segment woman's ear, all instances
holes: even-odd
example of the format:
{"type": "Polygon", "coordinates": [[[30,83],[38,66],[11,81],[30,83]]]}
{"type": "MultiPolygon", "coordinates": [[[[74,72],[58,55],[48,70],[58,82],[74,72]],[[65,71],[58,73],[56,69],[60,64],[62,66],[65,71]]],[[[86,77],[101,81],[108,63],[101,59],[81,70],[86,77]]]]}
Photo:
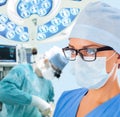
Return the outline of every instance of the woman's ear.
{"type": "Polygon", "coordinates": [[[118,68],[120,68],[120,53],[118,56],[118,68]]]}
{"type": "Polygon", "coordinates": [[[44,61],[44,63],[46,67],[50,67],[49,62],[49,60],[45,58],[44,61]]]}
{"type": "Polygon", "coordinates": [[[45,58],[44,61],[44,63],[48,63],[49,61],[49,60],[45,58]]]}

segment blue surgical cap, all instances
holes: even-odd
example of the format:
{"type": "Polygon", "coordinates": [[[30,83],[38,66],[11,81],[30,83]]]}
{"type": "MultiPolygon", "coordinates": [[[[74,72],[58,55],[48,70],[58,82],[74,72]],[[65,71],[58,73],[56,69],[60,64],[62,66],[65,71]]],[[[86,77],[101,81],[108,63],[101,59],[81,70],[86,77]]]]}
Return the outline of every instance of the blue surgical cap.
{"type": "Polygon", "coordinates": [[[65,67],[68,62],[68,61],[64,56],[59,53],[57,54],[56,54],[49,59],[49,60],[57,69],[61,70],[65,67]]]}
{"type": "Polygon", "coordinates": [[[68,61],[65,57],[63,53],[62,48],[61,48],[57,46],[53,46],[53,47],[49,49],[49,50],[45,52],[45,56],[51,63],[55,68],[62,71],[65,66],[67,65],[68,61]]]}
{"type": "Polygon", "coordinates": [[[70,35],[70,38],[80,38],[92,41],[100,44],[109,46],[113,48],[114,50],[120,54],[120,9],[114,8],[107,4],[99,1],[95,2],[93,2],[88,4],[80,13],[77,20],[76,21],[75,25],[74,25],[70,35]]]}

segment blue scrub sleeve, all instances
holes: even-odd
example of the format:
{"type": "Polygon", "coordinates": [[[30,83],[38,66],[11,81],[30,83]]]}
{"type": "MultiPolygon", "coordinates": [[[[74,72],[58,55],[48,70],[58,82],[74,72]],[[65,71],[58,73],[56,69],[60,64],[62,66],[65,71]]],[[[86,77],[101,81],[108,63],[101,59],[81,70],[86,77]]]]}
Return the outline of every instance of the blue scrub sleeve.
{"type": "Polygon", "coordinates": [[[22,90],[22,84],[24,83],[25,77],[25,72],[23,68],[19,66],[18,66],[14,68],[7,74],[7,75],[0,83],[0,101],[5,103],[7,104],[16,105],[14,104],[25,105],[30,104],[32,100],[32,96],[27,93],[23,91],[22,90]]]}

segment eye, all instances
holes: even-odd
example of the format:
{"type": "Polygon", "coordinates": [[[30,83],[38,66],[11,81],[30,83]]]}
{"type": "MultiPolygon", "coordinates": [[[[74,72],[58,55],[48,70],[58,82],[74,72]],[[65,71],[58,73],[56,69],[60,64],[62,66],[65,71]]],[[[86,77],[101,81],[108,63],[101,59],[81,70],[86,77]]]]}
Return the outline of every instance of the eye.
{"type": "Polygon", "coordinates": [[[87,48],[86,51],[87,54],[90,55],[94,55],[96,53],[97,49],[95,48],[87,48]]]}
{"type": "Polygon", "coordinates": [[[72,54],[76,54],[76,51],[74,49],[70,49],[71,53],[72,54]]]}

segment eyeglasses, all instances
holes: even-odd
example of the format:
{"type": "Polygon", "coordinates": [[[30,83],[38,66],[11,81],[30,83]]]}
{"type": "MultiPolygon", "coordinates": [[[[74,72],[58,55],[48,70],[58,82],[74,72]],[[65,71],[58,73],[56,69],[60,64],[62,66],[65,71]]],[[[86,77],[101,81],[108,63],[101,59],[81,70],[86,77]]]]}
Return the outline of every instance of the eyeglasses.
{"type": "Polygon", "coordinates": [[[54,71],[54,76],[57,78],[59,78],[62,71],[54,66],[52,63],[51,66],[54,71]]]}
{"type": "Polygon", "coordinates": [[[77,49],[67,47],[63,48],[62,49],[65,56],[68,60],[72,61],[76,60],[76,56],[79,54],[81,58],[85,61],[92,62],[90,61],[95,61],[96,60],[96,56],[97,52],[101,51],[112,50],[114,49],[108,46],[103,46],[105,47],[95,48],[86,48],[75,50],[77,49]]]}

